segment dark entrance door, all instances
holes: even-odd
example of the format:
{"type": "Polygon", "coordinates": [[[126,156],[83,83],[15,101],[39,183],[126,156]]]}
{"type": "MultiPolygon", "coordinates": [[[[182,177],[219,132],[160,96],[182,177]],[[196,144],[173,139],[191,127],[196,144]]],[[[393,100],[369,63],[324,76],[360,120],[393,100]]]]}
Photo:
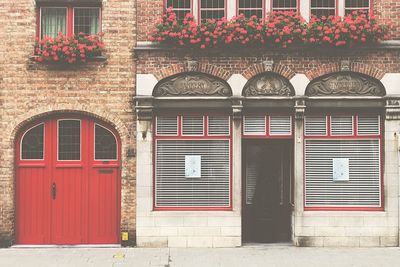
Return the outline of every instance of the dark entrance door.
{"type": "Polygon", "coordinates": [[[291,240],[291,211],[292,207],[291,202],[292,142],[288,140],[247,140],[244,144],[244,149],[243,214],[243,242],[250,242],[269,243],[278,242],[287,242],[291,240]]]}

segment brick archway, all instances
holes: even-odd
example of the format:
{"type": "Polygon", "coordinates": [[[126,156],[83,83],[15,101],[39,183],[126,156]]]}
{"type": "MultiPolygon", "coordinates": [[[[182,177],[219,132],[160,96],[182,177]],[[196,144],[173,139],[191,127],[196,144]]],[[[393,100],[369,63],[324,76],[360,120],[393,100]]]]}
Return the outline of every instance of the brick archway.
{"type": "Polygon", "coordinates": [[[258,64],[254,64],[249,67],[244,71],[241,74],[248,80],[252,79],[254,77],[259,74],[267,72],[270,72],[278,74],[288,79],[289,80],[293,78],[296,74],[291,68],[285,65],[281,64],[273,64],[270,66],[266,66],[266,64],[262,63],[256,63],[258,64]]]}
{"type": "MultiPolygon", "coordinates": [[[[368,76],[372,77],[378,80],[380,80],[384,77],[385,73],[385,72],[371,65],[357,62],[353,62],[348,65],[348,69],[345,71],[349,71],[364,74],[368,76]]],[[[343,72],[342,67],[340,62],[336,63],[333,63],[320,65],[310,70],[309,70],[305,73],[307,77],[311,80],[313,80],[319,77],[326,75],[330,73],[341,72],[342,70],[343,72]]]]}
{"type": "MultiPolygon", "coordinates": [[[[223,80],[227,81],[232,74],[231,72],[215,65],[204,63],[198,62],[198,63],[197,67],[195,71],[211,75],[219,78],[223,80]]],[[[167,67],[161,69],[155,73],[154,74],[154,75],[158,81],[162,80],[163,79],[180,73],[187,72],[191,71],[185,63],[177,63],[179,64],[174,64],[167,67]]]]}

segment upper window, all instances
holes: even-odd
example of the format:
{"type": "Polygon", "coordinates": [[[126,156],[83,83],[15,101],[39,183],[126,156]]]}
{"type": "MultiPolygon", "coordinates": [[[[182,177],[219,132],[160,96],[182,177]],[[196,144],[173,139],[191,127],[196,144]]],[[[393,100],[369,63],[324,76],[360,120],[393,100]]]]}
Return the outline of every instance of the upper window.
{"type": "Polygon", "coordinates": [[[166,7],[172,7],[177,16],[178,21],[183,21],[186,15],[191,12],[191,0],[167,0],[166,3],[166,7]]]}
{"type": "Polygon", "coordinates": [[[335,15],[336,13],[336,0],[311,0],[311,15],[317,16],[318,17],[335,15]]]}
{"type": "Polygon", "coordinates": [[[24,135],[21,142],[21,159],[24,160],[39,160],[44,159],[44,124],[42,123],[28,130],[24,135]]]}
{"type": "Polygon", "coordinates": [[[225,0],[200,0],[200,21],[206,21],[209,19],[219,19],[225,17],[226,17],[225,12],[225,0]]]}
{"type": "Polygon", "coordinates": [[[69,36],[76,34],[83,33],[87,35],[98,34],[101,30],[100,22],[101,12],[100,7],[74,7],[69,5],[67,6],[44,6],[40,8],[40,38],[47,36],[52,37],[56,37],[60,31],[61,32],[69,36]]]}
{"type": "Polygon", "coordinates": [[[262,18],[264,14],[264,10],[263,5],[264,0],[239,0],[238,5],[238,14],[244,14],[246,18],[247,17],[250,17],[255,16],[259,18],[262,18]]]}
{"type": "Polygon", "coordinates": [[[81,146],[81,120],[58,120],[58,160],[80,160],[81,146]]]}
{"type": "Polygon", "coordinates": [[[368,14],[368,12],[370,8],[370,0],[345,0],[345,14],[349,14],[354,11],[366,11],[368,14]]]}
{"type": "Polygon", "coordinates": [[[297,8],[297,4],[298,0],[272,0],[272,11],[292,11],[297,12],[298,6],[297,8]]]}
{"type": "Polygon", "coordinates": [[[117,158],[117,144],[116,139],[113,133],[109,130],[97,124],[95,124],[95,129],[94,127],[95,135],[95,160],[116,160],[117,158]]]}

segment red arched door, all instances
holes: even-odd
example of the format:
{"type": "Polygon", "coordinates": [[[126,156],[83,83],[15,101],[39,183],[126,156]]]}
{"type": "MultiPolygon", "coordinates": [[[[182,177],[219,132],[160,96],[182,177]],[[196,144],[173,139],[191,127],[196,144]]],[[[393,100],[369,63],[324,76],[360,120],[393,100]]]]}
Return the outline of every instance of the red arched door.
{"type": "Polygon", "coordinates": [[[115,131],[103,124],[92,119],[77,117],[60,117],[38,122],[22,130],[17,139],[16,148],[16,244],[119,244],[120,208],[120,142],[115,131]]]}

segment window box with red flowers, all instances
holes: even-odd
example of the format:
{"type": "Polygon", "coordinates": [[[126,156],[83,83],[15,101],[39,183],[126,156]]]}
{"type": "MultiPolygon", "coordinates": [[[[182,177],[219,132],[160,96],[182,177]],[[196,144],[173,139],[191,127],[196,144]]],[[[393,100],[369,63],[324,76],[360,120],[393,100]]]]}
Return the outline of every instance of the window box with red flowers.
{"type": "Polygon", "coordinates": [[[175,47],[198,48],[202,49],[209,48],[233,46],[260,47],[279,47],[284,48],[295,45],[306,45],[336,47],[350,47],[357,45],[377,43],[390,38],[389,33],[390,27],[378,21],[375,17],[356,11],[343,17],[333,16],[317,18],[313,17],[308,24],[297,12],[289,11],[283,11],[273,12],[263,20],[254,16],[246,19],[243,14],[233,18],[229,21],[225,19],[211,20],[198,24],[189,12],[181,23],[170,7],[157,23],[154,31],[150,33],[150,41],[171,45],[175,47]]]}
{"type": "Polygon", "coordinates": [[[48,64],[67,65],[75,65],[84,64],[90,61],[104,61],[105,59],[102,55],[104,49],[104,45],[101,38],[104,34],[94,35],[87,35],[80,33],[77,35],[73,35],[69,37],[61,33],[59,33],[57,37],[53,38],[49,37],[45,37],[41,40],[37,40],[36,43],[33,58],[35,61],[48,64]]]}

